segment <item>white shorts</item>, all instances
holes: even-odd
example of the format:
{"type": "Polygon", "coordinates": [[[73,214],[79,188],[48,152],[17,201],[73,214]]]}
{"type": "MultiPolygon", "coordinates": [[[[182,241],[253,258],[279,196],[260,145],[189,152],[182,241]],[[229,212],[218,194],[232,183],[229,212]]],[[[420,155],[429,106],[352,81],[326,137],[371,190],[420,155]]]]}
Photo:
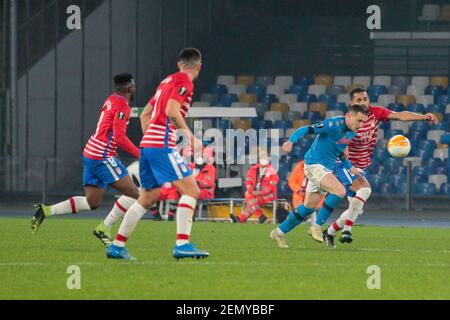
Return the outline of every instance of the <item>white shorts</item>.
{"type": "Polygon", "coordinates": [[[307,192],[314,193],[320,192],[320,193],[324,194],[328,193],[326,191],[321,189],[320,184],[322,180],[326,175],[331,174],[333,172],[327,169],[322,165],[318,164],[314,165],[309,165],[305,164],[304,167],[304,172],[309,181],[308,182],[306,189],[307,192]]]}

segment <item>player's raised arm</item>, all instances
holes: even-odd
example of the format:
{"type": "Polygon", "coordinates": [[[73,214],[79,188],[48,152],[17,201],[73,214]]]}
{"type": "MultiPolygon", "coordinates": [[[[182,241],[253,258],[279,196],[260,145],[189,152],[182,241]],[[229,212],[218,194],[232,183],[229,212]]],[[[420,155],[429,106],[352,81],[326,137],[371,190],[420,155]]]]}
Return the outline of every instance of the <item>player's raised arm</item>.
{"type": "Polygon", "coordinates": [[[434,114],[430,113],[423,115],[425,114],[420,114],[407,111],[403,111],[401,112],[392,112],[388,117],[389,120],[408,121],[431,121],[435,124],[439,123],[439,121],[434,114]]]}
{"type": "Polygon", "coordinates": [[[290,136],[288,141],[281,147],[283,151],[288,153],[292,151],[293,144],[303,137],[308,134],[312,135],[315,134],[327,134],[331,130],[336,127],[334,122],[329,119],[321,123],[316,124],[299,128],[290,136]]]}
{"type": "Polygon", "coordinates": [[[151,120],[151,115],[153,111],[153,107],[151,103],[149,102],[145,107],[140,117],[142,131],[144,135],[146,132],[151,120]]]}

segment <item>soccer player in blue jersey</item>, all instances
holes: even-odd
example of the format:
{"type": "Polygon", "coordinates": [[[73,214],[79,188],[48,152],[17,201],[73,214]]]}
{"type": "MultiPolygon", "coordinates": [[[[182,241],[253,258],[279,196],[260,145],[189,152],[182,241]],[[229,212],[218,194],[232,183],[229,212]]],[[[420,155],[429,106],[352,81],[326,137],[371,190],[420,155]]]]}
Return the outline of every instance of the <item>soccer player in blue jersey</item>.
{"type": "MultiPolygon", "coordinates": [[[[341,158],[345,166],[352,174],[359,175],[363,174],[362,170],[355,167],[346,159],[344,152],[368,116],[368,108],[363,105],[352,105],[349,109],[345,116],[340,116],[328,119],[319,124],[303,127],[297,130],[282,147],[283,151],[287,153],[291,152],[294,143],[307,134],[316,134],[317,136],[311,147],[305,155],[304,164],[305,175],[309,180],[306,190],[305,201],[300,207],[294,209],[280,226],[272,231],[270,235],[272,239],[276,240],[280,248],[288,248],[285,235],[299,225],[313,213],[325,194],[328,193],[327,200],[327,205],[332,209],[339,203],[346,193],[346,189],[336,176],[333,175],[333,171],[337,158],[341,158]]],[[[324,235],[324,240],[328,246],[334,247],[334,236],[330,236],[325,230],[324,235]]]]}

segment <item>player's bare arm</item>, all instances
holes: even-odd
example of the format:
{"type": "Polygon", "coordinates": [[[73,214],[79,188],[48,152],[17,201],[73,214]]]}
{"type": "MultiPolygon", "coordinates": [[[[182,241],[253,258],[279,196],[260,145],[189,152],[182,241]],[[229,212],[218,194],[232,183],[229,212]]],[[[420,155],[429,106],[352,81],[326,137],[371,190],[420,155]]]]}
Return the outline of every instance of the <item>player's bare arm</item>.
{"type": "Polygon", "coordinates": [[[145,131],[146,132],[151,120],[151,115],[153,111],[153,107],[149,102],[145,107],[140,117],[142,131],[145,135],[145,131]]]}
{"type": "Polygon", "coordinates": [[[434,114],[430,113],[424,114],[426,115],[405,111],[401,112],[395,112],[391,113],[388,117],[390,120],[407,121],[431,121],[435,124],[439,123],[439,121],[434,114]]]}

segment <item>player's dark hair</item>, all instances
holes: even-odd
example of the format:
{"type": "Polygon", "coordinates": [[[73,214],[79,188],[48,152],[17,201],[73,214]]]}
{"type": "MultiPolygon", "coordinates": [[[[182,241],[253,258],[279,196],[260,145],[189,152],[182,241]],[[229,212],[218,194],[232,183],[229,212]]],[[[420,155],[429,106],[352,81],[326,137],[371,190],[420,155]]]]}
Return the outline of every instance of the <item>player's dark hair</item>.
{"type": "Polygon", "coordinates": [[[201,62],[202,57],[201,53],[198,49],[194,48],[184,48],[180,53],[178,58],[178,62],[183,63],[181,64],[189,65],[193,66],[201,62]]]}
{"type": "Polygon", "coordinates": [[[132,84],[133,80],[133,75],[129,73],[123,73],[115,76],[114,77],[114,85],[116,90],[120,90],[127,89],[130,84],[132,84]]]}
{"type": "Polygon", "coordinates": [[[366,92],[367,94],[367,90],[361,87],[359,87],[354,89],[350,92],[350,96],[352,100],[353,98],[353,96],[358,93],[362,93],[366,92]]]}
{"type": "Polygon", "coordinates": [[[348,112],[350,112],[354,114],[361,113],[367,116],[369,113],[369,109],[364,105],[354,104],[356,105],[350,105],[348,109],[348,112]]]}

